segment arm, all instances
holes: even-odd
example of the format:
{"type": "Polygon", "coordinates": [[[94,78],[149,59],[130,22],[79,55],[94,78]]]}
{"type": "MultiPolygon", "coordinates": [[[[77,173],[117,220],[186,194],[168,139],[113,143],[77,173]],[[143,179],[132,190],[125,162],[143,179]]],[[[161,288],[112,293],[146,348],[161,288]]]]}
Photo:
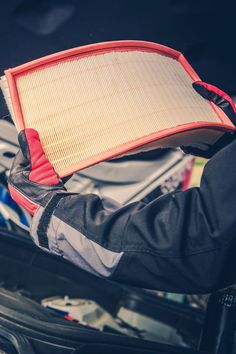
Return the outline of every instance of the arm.
{"type": "Polygon", "coordinates": [[[40,221],[47,212],[49,216],[46,235],[48,239],[48,249],[52,252],[62,256],[82,268],[97,275],[107,277],[130,285],[176,292],[201,293],[209,292],[236,282],[236,218],[235,214],[236,196],[235,183],[236,171],[236,141],[212,158],[205,167],[200,188],[193,188],[183,192],[177,191],[157,199],[146,205],[142,203],[135,203],[122,207],[107,198],[101,199],[95,195],[65,195],[52,211],[48,206],[39,208],[34,217],[31,232],[37,244],[40,227],[40,221]]]}
{"type": "Polygon", "coordinates": [[[11,170],[9,185],[12,197],[22,206],[34,214],[31,233],[36,243],[45,250],[60,255],[77,265],[97,275],[107,277],[131,285],[176,292],[202,293],[226,286],[236,281],[235,232],[236,219],[234,213],[236,194],[234,188],[236,172],[235,162],[236,142],[232,142],[214,156],[205,168],[200,188],[191,189],[184,192],[177,191],[155,200],[148,204],[134,203],[124,207],[107,198],[100,199],[97,195],[68,194],[43,152],[37,132],[29,129],[19,133],[20,150],[11,170]]]}

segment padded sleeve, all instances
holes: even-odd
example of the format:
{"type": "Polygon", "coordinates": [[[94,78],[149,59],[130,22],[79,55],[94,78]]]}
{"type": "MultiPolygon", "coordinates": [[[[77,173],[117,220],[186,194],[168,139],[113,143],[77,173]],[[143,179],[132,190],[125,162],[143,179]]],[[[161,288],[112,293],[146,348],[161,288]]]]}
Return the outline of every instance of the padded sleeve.
{"type": "MultiPolygon", "coordinates": [[[[104,276],[129,285],[167,291],[187,293],[206,293],[230,285],[236,281],[236,217],[235,213],[236,203],[236,142],[219,151],[207,164],[202,177],[200,188],[193,188],[186,191],[176,191],[161,197],[147,204],[139,202],[123,206],[108,198],[101,198],[95,195],[69,195],[62,198],[55,209],[51,211],[51,215],[47,230],[49,251],[58,254],[80,267],[99,276],[104,276]]],[[[32,227],[32,234],[37,244],[38,227],[41,218],[48,209],[41,207],[34,217],[32,227]]]]}

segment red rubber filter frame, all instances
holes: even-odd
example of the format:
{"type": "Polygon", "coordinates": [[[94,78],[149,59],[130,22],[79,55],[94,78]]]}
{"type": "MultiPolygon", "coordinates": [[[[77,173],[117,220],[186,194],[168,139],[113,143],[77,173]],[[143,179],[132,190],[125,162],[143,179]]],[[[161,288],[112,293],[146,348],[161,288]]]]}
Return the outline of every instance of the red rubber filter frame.
{"type": "MultiPolygon", "coordinates": [[[[123,53],[133,52],[152,53],[173,59],[179,63],[192,80],[192,82],[201,80],[196,73],[181,53],[165,46],[154,43],[141,41],[126,41],[117,41],[94,44],[71,49],[47,56],[5,71],[6,78],[9,89],[11,102],[13,107],[14,119],[19,131],[28,127],[36,129],[27,123],[22,109],[21,94],[18,85],[18,80],[21,78],[44,69],[59,65],[67,62],[87,58],[118,52],[123,53]]],[[[198,129],[206,129],[226,131],[233,131],[235,128],[224,112],[215,105],[209,102],[213,113],[217,115],[219,122],[209,122],[203,121],[181,124],[177,126],[153,132],[144,136],[141,136],[131,141],[127,141],[118,146],[107,149],[85,159],[56,170],[59,176],[63,177],[79,170],[85,168],[102,161],[113,158],[144,146],[155,146],[155,141],[177,134],[198,129]]],[[[41,139],[41,133],[39,130],[39,135],[41,139]]],[[[50,161],[50,156],[46,153],[50,161]]]]}

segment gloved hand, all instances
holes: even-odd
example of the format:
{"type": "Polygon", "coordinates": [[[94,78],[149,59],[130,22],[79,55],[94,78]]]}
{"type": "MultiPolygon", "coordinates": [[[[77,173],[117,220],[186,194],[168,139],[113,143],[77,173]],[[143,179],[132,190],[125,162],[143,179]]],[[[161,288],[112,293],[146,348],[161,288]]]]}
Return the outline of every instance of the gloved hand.
{"type": "MultiPolygon", "coordinates": [[[[234,125],[236,126],[236,109],[233,100],[226,93],[214,86],[201,81],[195,81],[192,85],[195,90],[204,98],[212,102],[222,109],[234,125]]],[[[229,133],[225,133],[214,145],[210,146],[208,150],[204,151],[198,148],[193,146],[189,147],[182,146],[181,148],[185,153],[206,158],[210,158],[216,153],[224,147],[231,143],[236,138],[236,133],[231,132],[229,133]]]]}
{"type": "Polygon", "coordinates": [[[44,206],[53,199],[55,204],[57,198],[60,198],[60,194],[66,192],[64,185],[55,172],[52,166],[45,155],[39,139],[37,131],[30,129],[25,129],[20,132],[18,137],[19,141],[20,149],[13,163],[10,173],[8,184],[9,190],[12,197],[15,201],[32,215],[35,213],[40,206],[44,206]]]}

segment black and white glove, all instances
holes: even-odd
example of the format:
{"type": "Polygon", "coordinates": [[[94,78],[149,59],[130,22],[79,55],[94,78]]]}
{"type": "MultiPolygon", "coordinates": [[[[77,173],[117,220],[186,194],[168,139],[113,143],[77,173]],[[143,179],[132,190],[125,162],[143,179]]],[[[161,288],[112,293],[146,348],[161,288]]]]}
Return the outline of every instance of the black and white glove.
{"type": "MultiPolygon", "coordinates": [[[[214,86],[201,81],[195,81],[192,85],[195,90],[204,98],[212,102],[222,109],[227,116],[236,127],[236,108],[234,103],[231,97],[221,90],[214,86]]],[[[220,139],[216,141],[216,143],[210,146],[206,151],[194,146],[182,147],[180,148],[187,154],[203,157],[209,159],[216,153],[223,148],[235,140],[236,134],[234,131],[229,133],[225,133],[220,139]]]]}

